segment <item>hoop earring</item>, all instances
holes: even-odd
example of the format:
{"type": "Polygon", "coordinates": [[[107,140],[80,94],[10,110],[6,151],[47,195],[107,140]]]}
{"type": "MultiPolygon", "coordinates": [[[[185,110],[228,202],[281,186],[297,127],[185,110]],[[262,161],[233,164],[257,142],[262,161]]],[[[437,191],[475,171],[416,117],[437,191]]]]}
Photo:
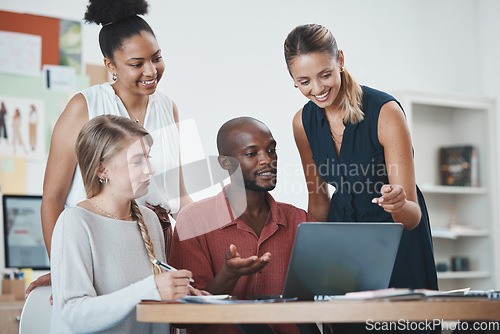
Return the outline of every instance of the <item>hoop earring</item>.
{"type": "Polygon", "coordinates": [[[298,88],[298,86],[296,82],[294,82],[294,87],[297,88],[298,88]]]}
{"type": "Polygon", "coordinates": [[[100,178],[98,178],[100,183],[102,184],[106,184],[108,183],[108,179],[106,177],[102,178],[98,177],[100,178]]]}
{"type": "Polygon", "coordinates": [[[340,69],[340,73],[344,73],[344,69],[345,70],[343,65],[340,69]]]}
{"type": "Polygon", "coordinates": [[[112,76],[113,81],[116,81],[117,80],[117,76],[118,75],[114,74],[112,76]]]}

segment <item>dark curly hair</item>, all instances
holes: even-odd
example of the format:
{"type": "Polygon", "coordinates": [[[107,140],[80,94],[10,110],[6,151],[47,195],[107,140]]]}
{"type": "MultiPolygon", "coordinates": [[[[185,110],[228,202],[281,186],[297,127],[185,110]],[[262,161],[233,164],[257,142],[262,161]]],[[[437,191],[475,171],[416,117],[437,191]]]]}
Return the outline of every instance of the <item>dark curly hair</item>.
{"type": "Polygon", "coordinates": [[[148,32],[155,36],[153,31],[147,22],[137,15],[143,15],[148,13],[148,3],[144,0],[90,0],[84,18],[85,22],[92,23],[101,24],[102,28],[99,34],[99,43],[103,56],[108,58],[114,62],[114,52],[121,48],[124,40],[136,35],[140,35],[142,31],[148,32]]]}

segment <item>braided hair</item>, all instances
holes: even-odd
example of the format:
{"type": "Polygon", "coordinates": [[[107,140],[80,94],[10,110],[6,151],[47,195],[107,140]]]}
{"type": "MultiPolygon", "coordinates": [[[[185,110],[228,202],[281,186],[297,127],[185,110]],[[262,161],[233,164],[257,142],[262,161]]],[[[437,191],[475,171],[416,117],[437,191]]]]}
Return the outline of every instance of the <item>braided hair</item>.
{"type": "MultiPolygon", "coordinates": [[[[144,138],[150,147],[153,143],[152,137],[142,126],[127,118],[113,115],[102,115],[93,118],[84,125],[78,136],[75,149],[78,163],[81,171],[87,197],[90,198],[100,193],[104,184],[100,182],[97,173],[100,163],[108,161],[120,151],[126,147],[128,140],[132,137],[144,138]]],[[[134,199],[131,203],[132,217],[137,223],[148,257],[152,264],[153,273],[157,274],[162,272],[161,268],[156,264],[156,257],[153,244],[149,235],[143,216],[137,203],[134,199]]]]}

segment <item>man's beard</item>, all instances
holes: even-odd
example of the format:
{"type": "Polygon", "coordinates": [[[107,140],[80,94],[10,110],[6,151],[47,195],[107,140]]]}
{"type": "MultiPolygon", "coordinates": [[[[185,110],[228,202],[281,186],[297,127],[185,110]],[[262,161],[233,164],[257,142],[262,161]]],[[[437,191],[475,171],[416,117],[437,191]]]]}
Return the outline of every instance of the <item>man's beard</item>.
{"type": "Polygon", "coordinates": [[[277,177],[275,177],[274,181],[271,185],[267,186],[262,186],[257,184],[256,176],[252,179],[250,179],[245,176],[244,175],[244,179],[245,189],[255,191],[261,192],[265,192],[273,190],[276,187],[277,177]]]}

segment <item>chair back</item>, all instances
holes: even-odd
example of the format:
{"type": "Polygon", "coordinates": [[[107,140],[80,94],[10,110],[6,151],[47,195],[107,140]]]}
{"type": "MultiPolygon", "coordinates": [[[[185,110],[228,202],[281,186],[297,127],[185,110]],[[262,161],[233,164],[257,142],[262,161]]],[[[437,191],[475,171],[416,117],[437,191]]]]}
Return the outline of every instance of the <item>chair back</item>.
{"type": "Polygon", "coordinates": [[[49,301],[49,299],[52,293],[51,286],[42,286],[36,288],[28,295],[21,314],[19,326],[19,334],[46,334],[50,333],[50,329],[52,306],[49,301]]]}

